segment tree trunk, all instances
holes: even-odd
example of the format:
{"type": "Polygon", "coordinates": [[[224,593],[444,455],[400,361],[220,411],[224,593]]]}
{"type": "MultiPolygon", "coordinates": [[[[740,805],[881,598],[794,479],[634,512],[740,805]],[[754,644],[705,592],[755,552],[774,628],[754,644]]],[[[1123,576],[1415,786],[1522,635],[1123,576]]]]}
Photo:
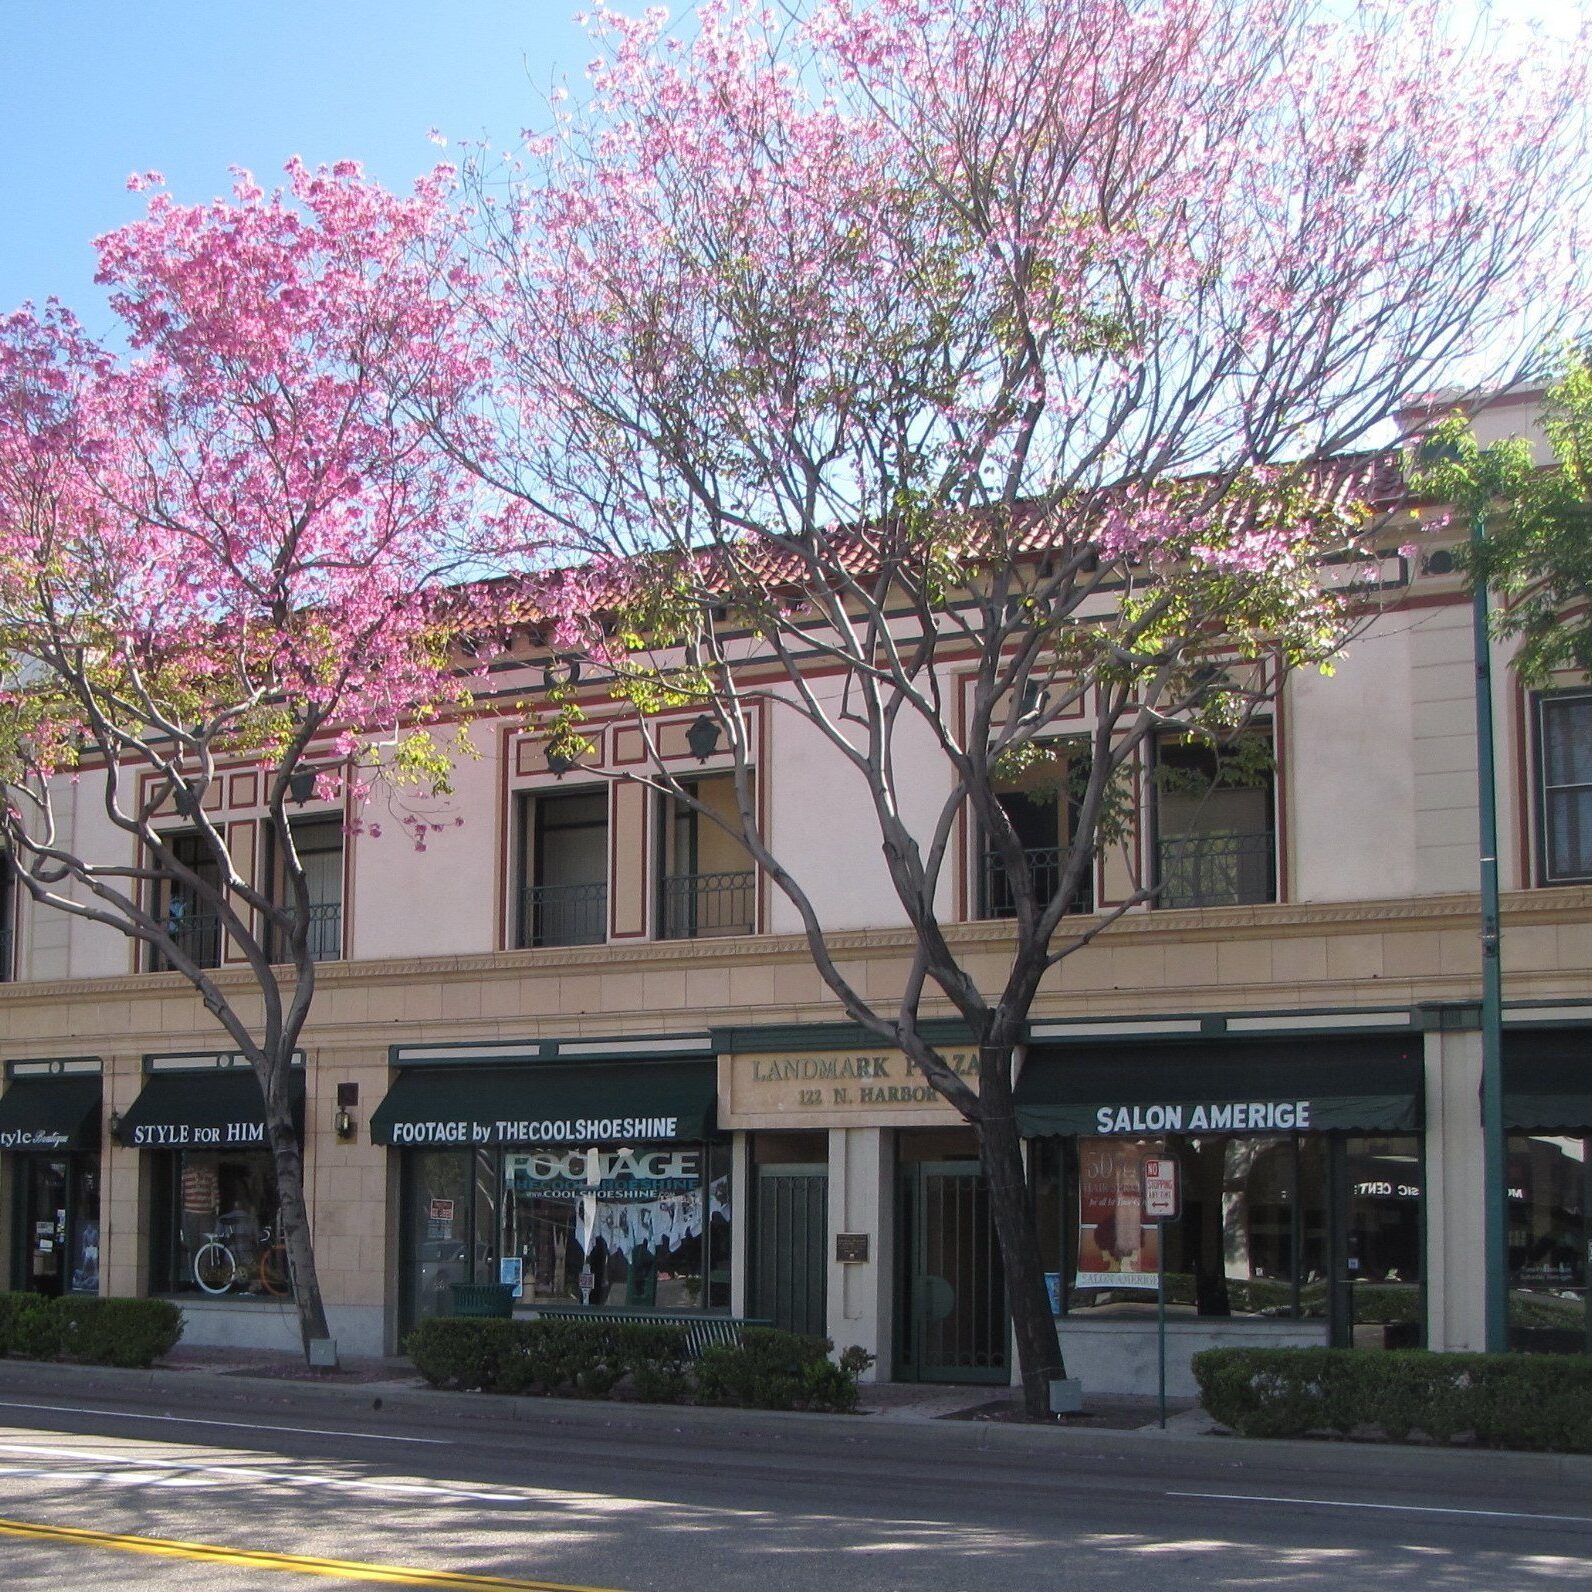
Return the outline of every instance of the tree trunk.
{"type": "Polygon", "coordinates": [[[981,1056],[981,1118],[978,1129],[981,1162],[1003,1260],[1007,1294],[1022,1381],[1024,1409],[1030,1416],[1041,1417],[1049,1414],[1049,1383],[1066,1375],[1058,1337],[1045,1284],[1034,1212],[1012,1103],[1010,1047],[999,1047],[996,1056],[981,1056]]]}
{"type": "MultiPolygon", "coordinates": [[[[291,1288],[298,1314],[303,1351],[308,1361],[311,1341],[330,1337],[319,1283],[309,1227],[304,1184],[303,1153],[284,1087],[276,1092],[266,1090],[266,1129],[274,1160],[280,1211],[280,1228],[286,1254],[291,1288]]],[[[283,1057],[278,1069],[285,1083],[290,1059],[283,1057]]]]}

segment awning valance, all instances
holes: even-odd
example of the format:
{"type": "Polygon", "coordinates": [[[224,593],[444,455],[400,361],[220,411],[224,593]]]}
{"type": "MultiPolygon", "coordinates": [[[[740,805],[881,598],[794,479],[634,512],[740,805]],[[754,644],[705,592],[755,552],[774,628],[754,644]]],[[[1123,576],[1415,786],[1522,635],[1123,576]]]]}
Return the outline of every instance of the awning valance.
{"type": "Polygon", "coordinates": [[[1015,1091],[1019,1132],[1028,1137],[1223,1133],[1262,1134],[1298,1131],[1414,1132],[1422,1123],[1423,1079],[1420,1039],[1361,1035],[1339,1040],[1119,1044],[1035,1050],[1027,1060],[1015,1091]]]}
{"type": "Polygon", "coordinates": [[[102,1078],[97,1074],[15,1078],[0,1100],[0,1151],[68,1151],[98,1144],[102,1078]]]}
{"type": "Polygon", "coordinates": [[[702,1140],[713,1135],[717,1070],[712,1060],[641,1061],[496,1067],[464,1065],[441,1068],[414,1068],[401,1071],[370,1120],[372,1142],[399,1146],[613,1144],[702,1140]]]}
{"type": "Polygon", "coordinates": [[[1592,1029],[1505,1033],[1503,1049],[1504,1118],[1507,1128],[1540,1132],[1585,1134],[1592,1131],[1592,1029]]]}
{"type": "MultiPolygon", "coordinates": [[[[219,1150],[266,1147],[263,1097],[254,1072],[247,1067],[156,1072],[148,1077],[142,1092],[123,1115],[117,1137],[127,1146],[150,1149],[206,1148],[219,1150]]],[[[302,1070],[293,1070],[287,1083],[296,1124],[302,1139],[305,1086],[302,1070]]]]}

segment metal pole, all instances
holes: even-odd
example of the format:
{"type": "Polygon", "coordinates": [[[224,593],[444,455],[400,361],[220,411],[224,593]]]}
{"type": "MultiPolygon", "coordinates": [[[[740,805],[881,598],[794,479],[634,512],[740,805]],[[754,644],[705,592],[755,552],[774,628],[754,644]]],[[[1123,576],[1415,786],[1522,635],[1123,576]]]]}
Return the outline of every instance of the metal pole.
{"type": "MultiPolygon", "coordinates": [[[[1508,1348],[1508,1315],[1506,1151],[1503,1111],[1500,930],[1491,660],[1486,582],[1479,579],[1473,583],[1473,642],[1475,659],[1482,977],[1482,1109],[1484,1188],[1485,1349],[1500,1353],[1508,1348]]],[[[1477,512],[1470,521],[1471,548],[1478,549],[1485,537],[1485,516],[1477,512]]]]}
{"type": "Polygon", "coordinates": [[[1165,1285],[1166,1265],[1166,1220],[1158,1220],[1156,1225],[1158,1265],[1157,1274],[1158,1333],[1158,1408],[1160,1429],[1164,1430],[1166,1426],[1166,1309],[1165,1285]]]}

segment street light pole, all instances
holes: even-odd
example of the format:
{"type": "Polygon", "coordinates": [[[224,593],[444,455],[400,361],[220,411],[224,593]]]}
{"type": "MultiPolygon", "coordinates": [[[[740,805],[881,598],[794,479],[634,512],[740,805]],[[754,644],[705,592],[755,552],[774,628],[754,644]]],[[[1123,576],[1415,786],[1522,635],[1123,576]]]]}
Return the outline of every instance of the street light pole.
{"type": "MultiPolygon", "coordinates": [[[[1473,640],[1475,657],[1482,976],[1481,1028],[1482,1048],[1482,1109],[1484,1196],[1485,1347],[1488,1352],[1504,1352],[1508,1346],[1508,1313],[1506,1145],[1503,1117],[1500,919],[1498,874],[1495,764],[1491,656],[1488,617],[1488,595],[1485,577],[1479,574],[1472,580],[1473,640]]],[[[1473,554],[1479,551],[1485,535],[1485,515],[1478,511],[1470,518],[1470,542],[1473,554]]]]}

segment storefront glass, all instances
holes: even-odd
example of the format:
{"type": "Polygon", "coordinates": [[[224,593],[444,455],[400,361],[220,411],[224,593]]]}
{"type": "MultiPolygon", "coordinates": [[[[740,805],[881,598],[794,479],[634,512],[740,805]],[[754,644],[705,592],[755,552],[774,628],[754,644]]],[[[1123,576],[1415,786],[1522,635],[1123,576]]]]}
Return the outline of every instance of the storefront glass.
{"type": "Polygon", "coordinates": [[[154,1156],[156,1187],[154,1256],[155,1292],[260,1299],[280,1298],[289,1292],[286,1258],[282,1243],[274,1166],[269,1151],[182,1151],[154,1156]]]}
{"type": "Polygon", "coordinates": [[[1034,1145],[1039,1227],[1061,1262],[1051,1289],[1059,1312],[1133,1316],[1153,1313],[1163,1240],[1168,1308],[1173,1315],[1257,1319],[1343,1317],[1342,1339],[1369,1344],[1418,1342],[1421,1314],[1419,1141],[1412,1136],[1365,1138],[1294,1134],[1076,1138],[1034,1145]],[[1182,1214],[1161,1229],[1143,1216],[1143,1160],[1164,1155],[1176,1159],[1181,1170],[1182,1214]]]}
{"type": "Polygon", "coordinates": [[[96,1294],[99,1289],[99,1169],[97,1155],[78,1153],[58,1157],[35,1154],[18,1155],[15,1159],[19,1225],[19,1287],[51,1296],[66,1293],[96,1294]]]}
{"type": "Polygon", "coordinates": [[[1579,1136],[1517,1135],[1508,1138],[1508,1239],[1510,1276],[1509,1323],[1510,1348],[1527,1351],[1583,1353],[1592,1350],[1587,1304],[1588,1247],[1592,1239],[1587,1223],[1588,1170],[1592,1138],[1579,1136]]]}
{"type": "Polygon", "coordinates": [[[408,1311],[411,1318],[449,1312],[454,1283],[507,1283],[522,1306],[549,1305],[680,1311],[728,1309],[730,1302],[730,1169],[727,1143],[657,1144],[612,1149],[556,1147],[412,1151],[406,1157],[406,1267],[409,1276],[408,1311]]]}

